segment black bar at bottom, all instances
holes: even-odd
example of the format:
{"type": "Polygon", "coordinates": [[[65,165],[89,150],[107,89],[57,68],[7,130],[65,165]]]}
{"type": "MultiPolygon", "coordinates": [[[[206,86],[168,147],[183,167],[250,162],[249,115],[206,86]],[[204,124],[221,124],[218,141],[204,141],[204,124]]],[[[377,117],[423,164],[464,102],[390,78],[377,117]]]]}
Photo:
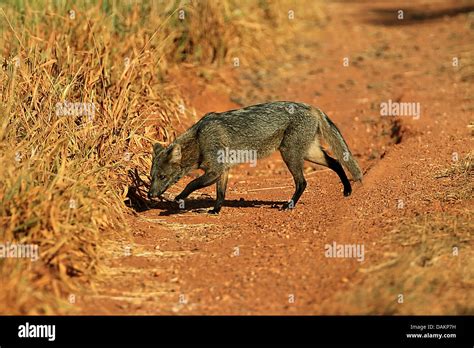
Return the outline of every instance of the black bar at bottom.
{"type": "Polygon", "coordinates": [[[40,346],[66,344],[128,344],[134,346],[148,344],[213,344],[245,343],[264,344],[336,344],[345,345],[378,344],[425,346],[445,345],[450,347],[459,346],[472,347],[474,340],[474,316],[319,316],[292,317],[262,316],[253,317],[247,316],[232,317],[220,316],[178,316],[172,317],[150,316],[3,316],[0,319],[0,347],[5,348],[16,345],[24,346],[29,345],[40,346]]]}

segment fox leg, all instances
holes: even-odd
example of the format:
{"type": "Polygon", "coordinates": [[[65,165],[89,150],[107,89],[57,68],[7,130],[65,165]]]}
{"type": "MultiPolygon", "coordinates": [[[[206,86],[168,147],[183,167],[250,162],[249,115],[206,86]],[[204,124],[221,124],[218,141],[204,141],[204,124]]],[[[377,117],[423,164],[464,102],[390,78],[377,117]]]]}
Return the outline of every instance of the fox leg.
{"type": "Polygon", "coordinates": [[[308,150],[305,159],[313,163],[325,166],[331,169],[336,172],[340,179],[344,187],[344,196],[348,196],[351,194],[352,190],[350,183],[339,161],[338,161],[330,156],[320,147],[318,142],[318,144],[312,144],[308,150]]]}
{"type": "Polygon", "coordinates": [[[210,172],[207,172],[201,176],[191,181],[179,195],[175,197],[175,200],[178,201],[186,198],[193,192],[197,190],[211,185],[217,181],[219,179],[220,175],[219,173],[208,171],[210,172]]]}
{"type": "Polygon", "coordinates": [[[299,199],[304,191],[306,187],[307,183],[304,177],[304,171],[303,173],[304,165],[304,159],[299,156],[288,151],[283,149],[280,149],[282,157],[293,177],[295,184],[296,188],[293,196],[291,200],[283,205],[282,210],[290,209],[294,208],[299,199]]]}
{"type": "Polygon", "coordinates": [[[215,205],[213,209],[209,210],[209,213],[214,214],[218,214],[220,211],[223,203],[225,199],[226,190],[227,186],[229,169],[225,169],[224,171],[219,178],[216,183],[216,187],[217,197],[215,205]]]}
{"type": "Polygon", "coordinates": [[[336,172],[340,179],[344,187],[344,189],[343,193],[346,197],[350,195],[351,195],[352,191],[351,185],[339,161],[331,157],[324,152],[325,156],[325,159],[329,168],[336,172]]]}

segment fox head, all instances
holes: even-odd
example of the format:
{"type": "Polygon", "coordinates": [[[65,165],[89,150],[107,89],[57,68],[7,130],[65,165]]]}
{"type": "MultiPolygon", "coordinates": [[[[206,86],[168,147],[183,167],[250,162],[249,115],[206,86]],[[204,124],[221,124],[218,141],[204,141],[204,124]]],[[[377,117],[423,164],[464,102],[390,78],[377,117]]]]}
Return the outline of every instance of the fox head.
{"type": "Polygon", "coordinates": [[[166,148],[157,142],[153,147],[153,156],[150,177],[151,175],[151,183],[148,195],[149,198],[157,197],[163,194],[168,188],[179,180],[184,173],[184,171],[181,165],[181,146],[178,144],[172,144],[166,148]]]}

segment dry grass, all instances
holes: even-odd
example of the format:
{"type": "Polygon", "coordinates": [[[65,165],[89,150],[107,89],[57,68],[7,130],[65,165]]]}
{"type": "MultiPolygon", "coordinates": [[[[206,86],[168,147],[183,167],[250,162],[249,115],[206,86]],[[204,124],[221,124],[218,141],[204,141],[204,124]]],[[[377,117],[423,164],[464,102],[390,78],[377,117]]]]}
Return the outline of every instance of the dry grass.
{"type": "MultiPolygon", "coordinates": [[[[450,214],[440,213],[427,214],[414,218],[405,220],[395,229],[389,232],[381,244],[385,246],[383,252],[386,259],[380,266],[364,269],[365,278],[361,284],[357,284],[349,291],[335,295],[339,306],[336,312],[353,314],[394,315],[465,315],[474,313],[474,298],[473,294],[474,280],[474,254],[471,247],[474,227],[472,212],[467,210],[461,210],[450,214]]],[[[327,308],[323,306],[327,312],[334,313],[334,308],[327,308]]]]}
{"type": "MultiPolygon", "coordinates": [[[[92,8],[81,21],[78,13],[74,20],[49,11],[40,12],[26,5],[24,17],[36,19],[22,28],[10,18],[18,19],[12,8],[6,8],[4,20],[9,28],[4,35],[2,51],[4,63],[0,78],[2,97],[0,140],[1,179],[0,184],[0,217],[1,241],[39,245],[40,260],[29,266],[29,260],[1,260],[1,272],[11,284],[2,288],[0,295],[0,313],[60,313],[68,307],[56,305],[56,298],[66,300],[69,292],[77,291],[78,283],[72,280],[78,276],[88,280],[100,261],[96,248],[103,232],[125,233],[126,227],[123,219],[124,207],[123,202],[127,193],[127,170],[136,167],[145,172],[149,163],[146,159],[152,139],[166,140],[172,136],[171,120],[176,121],[179,99],[165,94],[161,82],[151,78],[154,65],[159,58],[143,49],[126,65],[112,63],[118,61],[123,62],[125,54],[113,48],[114,42],[107,16],[92,8]],[[95,113],[70,115],[58,114],[57,102],[92,103],[95,107],[95,113]],[[156,126],[146,126],[145,122],[153,122],[156,126]]],[[[138,32],[129,42],[129,48],[146,47],[138,32]]]]}
{"type": "Polygon", "coordinates": [[[271,32],[283,32],[288,6],[285,2],[250,2],[243,6],[234,1],[210,2],[172,1],[168,2],[102,1],[12,1],[2,4],[0,11],[0,32],[2,36],[0,47],[0,164],[0,241],[39,245],[40,257],[36,263],[26,259],[0,259],[0,275],[2,282],[0,293],[0,314],[41,314],[70,313],[74,309],[67,301],[70,293],[79,293],[84,286],[89,286],[102,261],[97,248],[114,233],[126,239],[128,234],[124,218],[127,198],[140,198],[146,186],[151,144],[155,141],[168,141],[176,136],[174,127],[193,113],[192,108],[182,108],[183,100],[166,81],[168,67],[185,62],[189,64],[226,64],[239,56],[244,64],[275,50],[271,32]],[[94,115],[58,113],[58,102],[94,104],[94,115]],[[129,185],[137,186],[130,195],[129,185]]]}
{"type": "Polygon", "coordinates": [[[469,199],[474,196],[474,152],[470,152],[464,157],[456,161],[450,166],[435,173],[435,178],[440,179],[446,179],[451,181],[453,185],[452,189],[447,192],[440,193],[436,195],[436,199],[446,202],[455,202],[460,200],[469,199]]]}
{"type": "Polygon", "coordinates": [[[456,160],[454,164],[447,168],[436,173],[435,178],[449,177],[453,177],[461,175],[462,176],[468,177],[473,175],[474,167],[474,152],[471,152],[465,156],[465,157],[458,161],[456,160]]]}
{"type": "MultiPolygon", "coordinates": [[[[380,244],[384,247],[379,252],[384,255],[385,260],[376,265],[359,269],[366,275],[361,284],[357,284],[347,292],[335,295],[340,305],[340,313],[360,314],[447,315],[472,315],[474,311],[474,253],[472,249],[472,231],[474,231],[474,221],[473,212],[469,205],[472,201],[473,183],[472,185],[473,152],[462,158],[435,174],[435,178],[449,178],[453,181],[448,189],[442,193],[433,193],[433,199],[459,203],[459,206],[448,213],[444,212],[425,213],[415,217],[403,219],[397,223],[397,227],[388,232],[380,244]],[[403,295],[403,303],[399,302],[399,295],[403,295]]],[[[329,312],[335,310],[322,306],[329,312]]]]}

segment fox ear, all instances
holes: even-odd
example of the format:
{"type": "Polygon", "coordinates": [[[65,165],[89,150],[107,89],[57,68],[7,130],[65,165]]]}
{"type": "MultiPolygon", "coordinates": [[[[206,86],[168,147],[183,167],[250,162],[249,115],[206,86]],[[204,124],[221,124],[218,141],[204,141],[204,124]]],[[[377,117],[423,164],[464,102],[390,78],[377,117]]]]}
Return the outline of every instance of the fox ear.
{"type": "Polygon", "coordinates": [[[160,143],[155,143],[153,146],[153,152],[154,156],[156,156],[165,149],[164,148],[160,143]]]}
{"type": "Polygon", "coordinates": [[[169,153],[169,162],[172,163],[179,163],[181,160],[182,155],[181,152],[181,146],[178,144],[174,144],[176,145],[173,145],[169,153]]]}

